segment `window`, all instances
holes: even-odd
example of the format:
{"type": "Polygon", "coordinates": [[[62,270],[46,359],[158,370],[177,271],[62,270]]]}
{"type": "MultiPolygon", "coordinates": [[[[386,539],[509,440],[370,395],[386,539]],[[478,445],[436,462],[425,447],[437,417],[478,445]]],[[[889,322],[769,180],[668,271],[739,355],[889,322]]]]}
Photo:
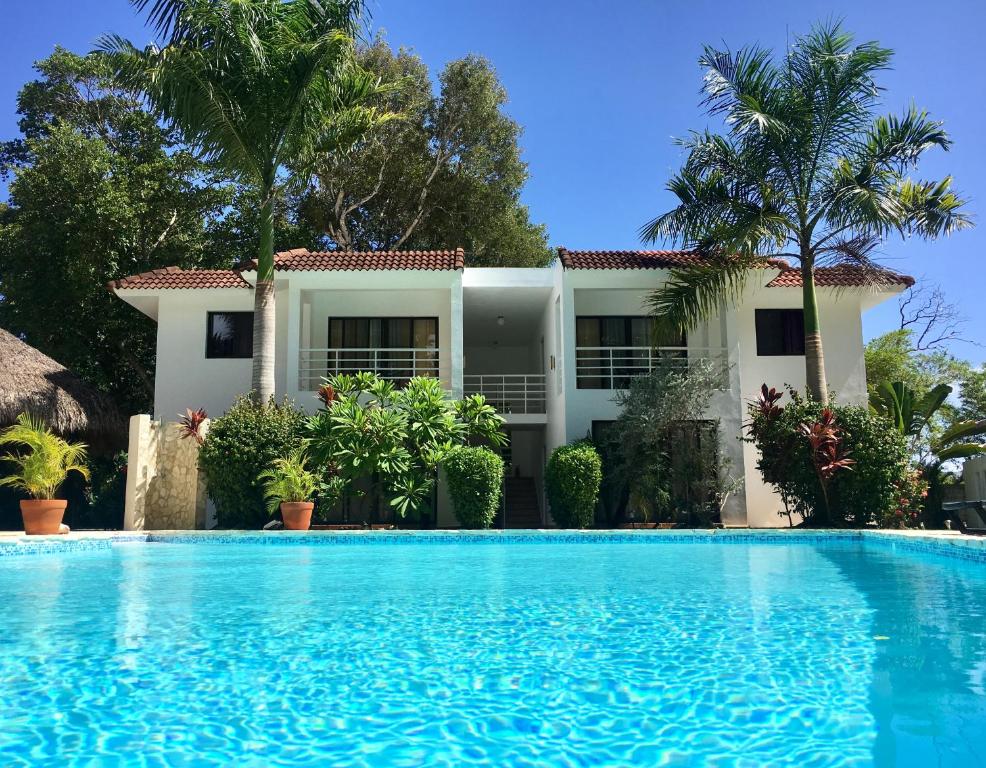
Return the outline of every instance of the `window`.
{"type": "Polygon", "coordinates": [[[626,389],[631,377],[649,373],[655,360],[664,359],[687,358],[686,345],[684,333],[658,338],[653,318],[646,316],[577,316],[576,321],[577,373],[577,387],[581,389],[626,389]]]}
{"type": "Polygon", "coordinates": [[[207,317],[207,340],[206,357],[210,359],[233,358],[251,358],[253,350],[253,331],[254,313],[249,311],[243,312],[208,312],[207,317]]]}
{"type": "Polygon", "coordinates": [[[804,327],[803,309],[756,309],[755,314],[757,349],[758,356],[800,356],[805,354],[804,327]]]}
{"type": "Polygon", "coordinates": [[[354,373],[358,371],[372,371],[385,378],[404,381],[414,376],[438,376],[438,318],[405,318],[336,317],[328,320],[329,358],[328,373],[354,373]]]}

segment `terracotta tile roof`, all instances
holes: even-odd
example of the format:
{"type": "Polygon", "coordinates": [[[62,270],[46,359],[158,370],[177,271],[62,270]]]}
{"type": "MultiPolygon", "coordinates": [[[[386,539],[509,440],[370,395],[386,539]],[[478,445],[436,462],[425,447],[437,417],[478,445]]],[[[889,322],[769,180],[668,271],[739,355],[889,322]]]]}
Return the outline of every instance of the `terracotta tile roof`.
{"type": "MultiPolygon", "coordinates": [[[[885,269],[876,272],[849,265],[839,265],[830,267],[815,267],[815,282],[817,287],[880,287],[900,285],[910,287],[916,282],[913,277],[885,269]]],[[[787,268],[768,283],[766,287],[802,287],[803,283],[800,270],[796,268],[787,268]]]]}
{"type": "MultiPolygon", "coordinates": [[[[382,270],[453,270],[462,269],[464,265],[464,252],[462,248],[452,250],[430,251],[336,251],[312,252],[306,249],[296,249],[275,254],[275,269],[281,271],[359,271],[382,270]]],[[[239,265],[244,271],[256,269],[256,260],[239,265]]]]}
{"type": "Polygon", "coordinates": [[[147,289],[151,290],[170,289],[207,289],[230,288],[249,288],[250,286],[236,270],[184,270],[175,266],[171,266],[111,281],[108,286],[110,290],[123,289],[147,289]]]}
{"type": "MultiPolygon", "coordinates": [[[[565,269],[670,269],[703,264],[703,257],[694,251],[676,250],[618,250],[596,251],[573,251],[563,248],[558,248],[559,257],[565,269]]],[[[783,260],[771,259],[764,262],[764,266],[787,269],[790,265],[783,260]]]]}

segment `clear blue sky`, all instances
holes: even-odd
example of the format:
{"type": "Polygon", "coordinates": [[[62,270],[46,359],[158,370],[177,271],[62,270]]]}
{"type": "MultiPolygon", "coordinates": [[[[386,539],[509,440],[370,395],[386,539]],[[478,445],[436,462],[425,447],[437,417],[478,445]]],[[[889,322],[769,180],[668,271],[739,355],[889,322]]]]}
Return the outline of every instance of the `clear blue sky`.
{"type": "MultiPolygon", "coordinates": [[[[886,264],[938,283],[969,319],[967,335],[986,345],[986,272],[982,259],[986,244],[986,223],[982,211],[986,173],[983,138],[986,121],[986,80],[982,74],[982,31],[986,24],[986,4],[981,0],[952,0],[931,5],[915,0],[747,0],[743,2],[632,0],[605,3],[593,0],[371,0],[374,26],[385,29],[391,45],[413,47],[435,72],[447,61],[475,51],[490,58],[510,94],[509,113],[525,127],[523,145],[532,176],[524,195],[535,221],[547,223],[551,244],[577,248],[635,248],[639,226],[671,203],[663,183],[682,160],[671,139],[708,124],[699,107],[700,72],[695,64],[703,43],[760,44],[782,50],[788,35],[807,30],[815,19],[842,18],[859,39],[875,39],[896,51],[895,68],[883,77],[887,110],[899,110],[913,102],[944,121],[955,142],[954,150],[928,157],[920,172],[930,178],[952,173],[980,226],[940,242],[890,242],[883,251],[886,264]]],[[[30,3],[4,3],[5,43],[0,50],[0,139],[16,135],[15,96],[20,85],[32,76],[31,65],[58,44],[80,52],[88,51],[101,32],[113,31],[141,40],[147,34],[125,0],[34,0],[30,3]]],[[[867,313],[864,326],[868,337],[893,327],[897,313],[893,303],[867,313]]],[[[980,362],[986,359],[986,347],[959,345],[954,352],[980,362]]]]}

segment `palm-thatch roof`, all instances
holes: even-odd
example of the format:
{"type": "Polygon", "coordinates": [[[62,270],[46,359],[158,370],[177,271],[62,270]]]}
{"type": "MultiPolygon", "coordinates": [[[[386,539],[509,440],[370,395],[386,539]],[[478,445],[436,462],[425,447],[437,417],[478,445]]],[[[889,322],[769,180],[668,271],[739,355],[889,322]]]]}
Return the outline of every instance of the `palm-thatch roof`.
{"type": "Polygon", "coordinates": [[[20,413],[26,411],[44,420],[52,430],[64,436],[81,437],[91,442],[106,443],[121,442],[125,434],[124,420],[113,402],[108,396],[84,382],[65,367],[6,331],[0,328],[0,426],[12,424],[20,413]]]}

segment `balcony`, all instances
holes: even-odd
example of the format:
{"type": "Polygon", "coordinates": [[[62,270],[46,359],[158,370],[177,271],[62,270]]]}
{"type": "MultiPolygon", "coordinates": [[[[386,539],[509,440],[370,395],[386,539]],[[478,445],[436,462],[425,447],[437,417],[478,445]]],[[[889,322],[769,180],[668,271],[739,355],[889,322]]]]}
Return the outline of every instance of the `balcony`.
{"type": "Polygon", "coordinates": [[[701,362],[710,362],[721,375],[720,389],[728,388],[728,360],[727,349],[720,347],[576,347],[576,366],[577,388],[606,390],[627,389],[632,378],[645,375],[658,368],[675,368],[684,370],[701,362]]]}
{"type": "Polygon", "coordinates": [[[516,415],[545,414],[545,374],[494,374],[468,375],[464,376],[464,395],[481,394],[500,413],[505,416],[516,415]]]}
{"type": "Polygon", "coordinates": [[[363,371],[375,373],[381,378],[400,384],[406,383],[411,377],[424,377],[441,378],[447,382],[450,378],[442,368],[438,349],[404,348],[307,348],[299,350],[299,390],[316,392],[322,384],[322,379],[337,374],[353,374],[363,371]]]}

